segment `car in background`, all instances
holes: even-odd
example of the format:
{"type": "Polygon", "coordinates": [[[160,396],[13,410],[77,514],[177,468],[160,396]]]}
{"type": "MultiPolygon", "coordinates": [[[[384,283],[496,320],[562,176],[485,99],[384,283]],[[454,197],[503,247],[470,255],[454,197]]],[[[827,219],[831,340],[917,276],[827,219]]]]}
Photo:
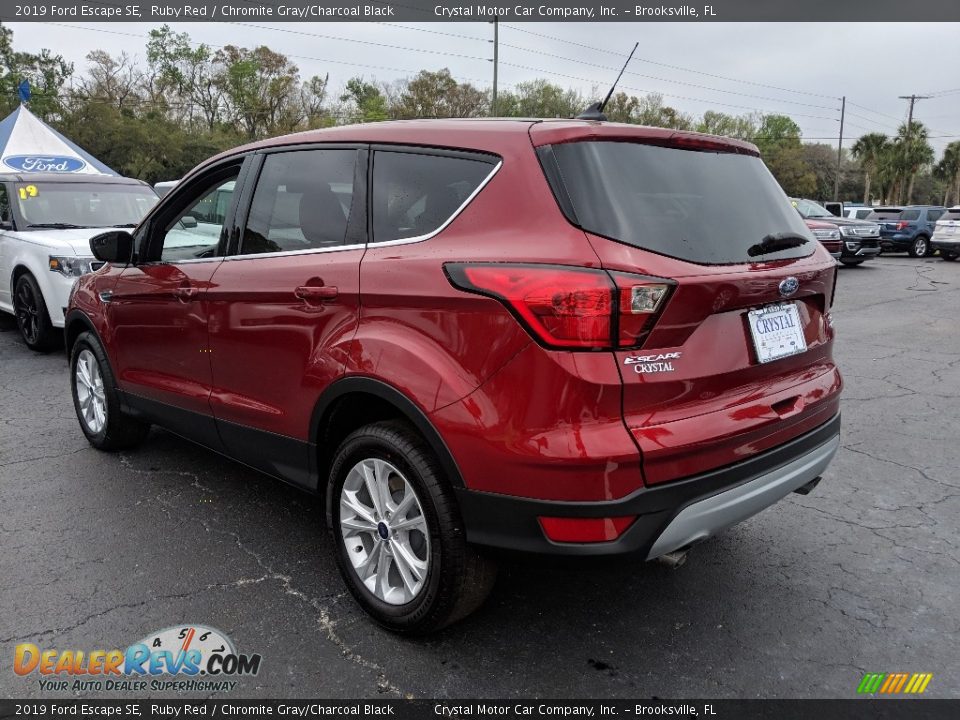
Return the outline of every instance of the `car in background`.
{"type": "Polygon", "coordinates": [[[941,258],[947,261],[955,261],[960,255],[960,204],[947,209],[940,217],[936,223],[933,235],[931,237],[931,249],[938,251],[941,258]]]}
{"type": "Polygon", "coordinates": [[[158,201],[157,195],[149,185],[141,181],[117,176],[43,173],[0,173],[0,310],[15,315],[20,333],[27,346],[36,351],[49,351],[59,344],[70,291],[77,278],[102,266],[94,257],[89,246],[90,238],[108,228],[133,228],[158,201]]]}
{"type": "Polygon", "coordinates": [[[155,191],[160,198],[164,197],[168,193],[181,181],[179,180],[162,181],[155,183],[153,187],[155,191]]]}
{"type": "Polygon", "coordinates": [[[918,206],[885,206],[875,208],[868,219],[879,223],[881,238],[880,243],[883,251],[894,252],[907,252],[911,257],[920,258],[927,257],[933,253],[930,241],[937,221],[947,209],[941,206],[918,206]]]}
{"type": "Polygon", "coordinates": [[[870,206],[845,206],[843,216],[844,218],[863,220],[869,217],[869,215],[873,212],[874,208],[870,206]]]}
{"type": "Polygon", "coordinates": [[[812,233],[837,261],[841,258],[843,245],[839,228],[835,223],[828,222],[810,219],[804,219],[805,223],[812,233]]]}
{"type": "Polygon", "coordinates": [[[113,230],[91,238],[91,250],[109,266],[77,282],[65,332],[78,425],[93,447],[112,452],[142,442],[152,422],[323,497],[337,563],[349,591],[376,621],[399,632],[424,632],[442,627],[478,608],[494,581],[495,563],[484,547],[578,556],[627,555],[643,560],[676,553],[796,492],[812,490],[839,446],[841,376],[833,358],[832,304],[838,269],[791,206],[752,144],[728,138],[606,122],[505,120],[417,120],[336,127],[276,138],[226,152],[192,171],[132,232],[113,230]],[[208,235],[207,250],[182,253],[184,228],[216,211],[234,181],[219,235],[208,235]]]}
{"type": "Polygon", "coordinates": [[[856,266],[880,254],[880,230],[877,224],[869,221],[838,217],[832,214],[817,202],[807,199],[792,198],[791,202],[799,214],[806,220],[814,220],[831,223],[837,226],[841,234],[842,242],[840,262],[848,266],[856,266]]]}

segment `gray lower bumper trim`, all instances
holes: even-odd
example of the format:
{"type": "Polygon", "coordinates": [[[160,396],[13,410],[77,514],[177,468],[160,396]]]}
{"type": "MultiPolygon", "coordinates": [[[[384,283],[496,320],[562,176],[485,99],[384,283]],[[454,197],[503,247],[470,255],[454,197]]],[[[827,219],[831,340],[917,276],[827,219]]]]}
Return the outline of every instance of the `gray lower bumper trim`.
{"type": "Polygon", "coordinates": [[[653,544],[647,559],[652,559],[709,537],[756,514],[822,474],[839,448],[840,439],[838,435],[785,465],[736,487],[691,504],[678,513],[653,544]]]}

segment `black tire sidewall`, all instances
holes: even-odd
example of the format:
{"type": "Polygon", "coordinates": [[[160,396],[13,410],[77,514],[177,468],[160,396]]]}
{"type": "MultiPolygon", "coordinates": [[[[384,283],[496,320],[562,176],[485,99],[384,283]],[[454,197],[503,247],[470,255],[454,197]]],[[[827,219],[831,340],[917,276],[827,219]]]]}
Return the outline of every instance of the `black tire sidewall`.
{"type": "Polygon", "coordinates": [[[331,516],[337,563],[348,587],[356,599],[377,622],[395,631],[415,631],[435,613],[443,576],[450,569],[445,566],[448,538],[443,537],[434,497],[425,475],[436,481],[436,469],[411,459],[391,440],[390,433],[377,433],[375,425],[368,434],[367,427],[350,436],[341,447],[330,470],[333,484],[331,516]],[[404,605],[392,605],[381,600],[371,593],[359,578],[348,556],[348,551],[340,531],[339,503],[340,493],[349,472],[360,460],[376,458],[388,461],[400,471],[415,490],[428,526],[430,546],[430,560],[426,584],[414,600],[404,605]]]}
{"type": "Polygon", "coordinates": [[[56,343],[56,339],[44,296],[37,280],[31,273],[26,272],[17,279],[13,291],[12,304],[16,318],[16,305],[19,287],[23,284],[29,285],[34,296],[37,307],[39,327],[37,340],[33,343],[29,342],[25,336],[17,317],[17,326],[21,337],[30,349],[40,352],[46,352],[52,349],[56,343]]]}

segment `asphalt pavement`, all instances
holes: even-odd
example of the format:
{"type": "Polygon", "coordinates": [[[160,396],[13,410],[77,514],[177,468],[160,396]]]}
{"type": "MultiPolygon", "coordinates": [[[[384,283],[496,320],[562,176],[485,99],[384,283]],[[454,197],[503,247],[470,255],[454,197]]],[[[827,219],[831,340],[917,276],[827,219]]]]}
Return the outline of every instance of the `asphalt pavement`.
{"type": "Polygon", "coordinates": [[[680,569],[626,559],[593,564],[506,559],[490,600],[475,616],[428,639],[403,639],[378,628],[358,609],[340,581],[318,501],[158,429],[135,451],[110,456],[89,447],[79,429],[70,398],[66,361],[63,354],[35,355],[22,344],[8,315],[0,319],[0,695],[7,697],[44,697],[35,674],[20,678],[13,673],[14,645],[24,642],[60,649],[122,649],[155,630],[192,622],[226,631],[241,652],[262,654],[260,674],[244,679],[229,697],[426,698],[852,697],[866,672],[933,672],[926,696],[960,698],[960,476],[960,264],[885,255],[868,264],[840,271],[834,315],[839,334],[835,352],[845,378],[842,448],[817,489],[807,497],[796,495],[692,551],[680,569]]]}

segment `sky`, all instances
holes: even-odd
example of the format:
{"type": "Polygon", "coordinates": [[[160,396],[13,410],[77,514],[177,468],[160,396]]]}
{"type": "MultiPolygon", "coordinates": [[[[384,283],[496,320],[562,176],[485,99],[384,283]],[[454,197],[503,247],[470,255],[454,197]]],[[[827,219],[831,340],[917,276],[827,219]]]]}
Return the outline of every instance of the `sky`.
{"type": "MultiPolygon", "coordinates": [[[[914,117],[927,125],[938,156],[946,144],[960,137],[960,43],[956,42],[956,23],[577,23],[507,23],[500,23],[499,87],[540,77],[588,94],[604,94],[635,42],[641,43],[619,87],[629,93],[662,92],[665,103],[696,117],[709,109],[736,114],[758,111],[788,113],[801,127],[805,139],[837,144],[841,96],[847,96],[844,146],[849,148],[858,136],[870,131],[892,134],[906,118],[908,103],[897,96],[915,94],[936,96],[916,103],[914,117]]],[[[448,68],[454,77],[487,88],[492,82],[493,24],[480,22],[433,23],[170,23],[175,30],[188,33],[194,41],[214,45],[268,46],[287,55],[299,66],[302,78],[328,74],[335,93],[353,75],[385,82],[411,76],[422,69],[448,68]]],[[[75,63],[78,73],[87,66],[85,55],[96,48],[145,60],[145,35],[154,23],[10,23],[16,49],[31,52],[48,47],[75,63]]]]}

